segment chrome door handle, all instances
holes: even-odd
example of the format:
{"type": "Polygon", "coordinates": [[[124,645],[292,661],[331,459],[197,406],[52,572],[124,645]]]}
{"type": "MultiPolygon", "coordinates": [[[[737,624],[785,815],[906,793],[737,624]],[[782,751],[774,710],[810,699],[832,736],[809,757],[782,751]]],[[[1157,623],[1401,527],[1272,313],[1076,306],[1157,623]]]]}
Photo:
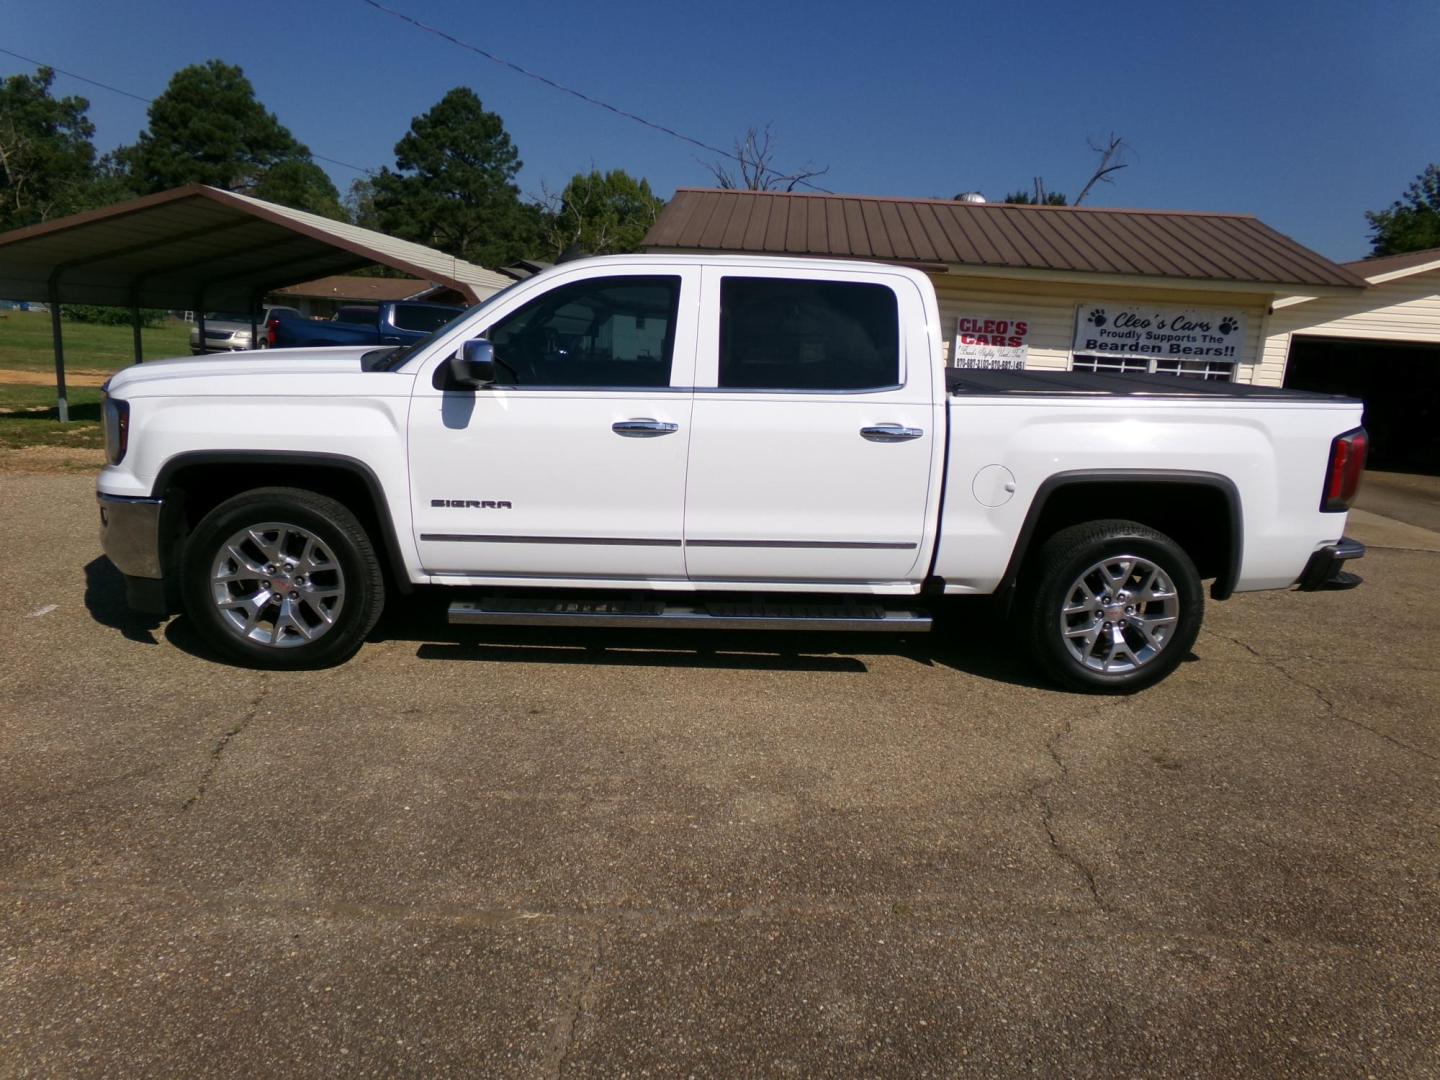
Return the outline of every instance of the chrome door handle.
{"type": "Polygon", "coordinates": [[[650,438],[677,432],[679,425],[675,423],[659,421],[652,418],[635,418],[616,422],[612,426],[612,431],[620,435],[628,437],[650,438]]]}
{"type": "Polygon", "coordinates": [[[923,437],[925,431],[920,428],[907,427],[899,424],[880,424],[860,428],[860,435],[868,441],[889,443],[909,441],[923,437]]]}

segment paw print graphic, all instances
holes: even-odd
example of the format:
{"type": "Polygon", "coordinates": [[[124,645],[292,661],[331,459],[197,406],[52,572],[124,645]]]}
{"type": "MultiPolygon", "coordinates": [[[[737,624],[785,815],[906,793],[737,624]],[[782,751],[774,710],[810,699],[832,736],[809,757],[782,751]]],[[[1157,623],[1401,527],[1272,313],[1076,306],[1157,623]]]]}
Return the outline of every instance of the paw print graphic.
{"type": "Polygon", "coordinates": [[[1094,309],[1088,316],[1087,321],[1097,327],[1103,327],[1107,322],[1107,318],[1104,309],[1094,309]]]}
{"type": "Polygon", "coordinates": [[[1219,332],[1223,335],[1228,335],[1236,329],[1237,325],[1237,320],[1235,316],[1231,315],[1224,318],[1218,326],[1219,332]]]}

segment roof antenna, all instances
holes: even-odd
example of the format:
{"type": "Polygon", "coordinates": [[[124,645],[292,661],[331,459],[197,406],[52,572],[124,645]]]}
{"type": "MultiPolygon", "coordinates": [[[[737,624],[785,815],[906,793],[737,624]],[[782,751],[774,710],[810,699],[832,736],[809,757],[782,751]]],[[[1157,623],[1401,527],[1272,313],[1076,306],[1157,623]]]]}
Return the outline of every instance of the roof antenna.
{"type": "Polygon", "coordinates": [[[556,260],[557,265],[563,263],[588,257],[577,241],[570,244],[562,251],[556,260]]]}

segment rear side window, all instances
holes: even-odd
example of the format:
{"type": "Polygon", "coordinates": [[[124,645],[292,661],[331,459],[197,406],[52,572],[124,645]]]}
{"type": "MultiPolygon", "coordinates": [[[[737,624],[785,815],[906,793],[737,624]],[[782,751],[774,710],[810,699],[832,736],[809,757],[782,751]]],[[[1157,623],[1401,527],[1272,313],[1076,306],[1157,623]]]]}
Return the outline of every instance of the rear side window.
{"type": "Polygon", "coordinates": [[[343,323],[375,326],[378,320],[378,308],[373,306],[341,306],[333,316],[333,321],[343,323]]]}
{"type": "Polygon", "coordinates": [[[798,390],[866,390],[899,385],[899,323],[896,296],[890,288],[879,284],[740,277],[722,279],[718,386],[722,388],[798,390]]]}
{"type": "Polygon", "coordinates": [[[393,315],[393,323],[399,329],[424,333],[432,332],[452,319],[458,311],[450,309],[416,305],[396,304],[393,315]]]}

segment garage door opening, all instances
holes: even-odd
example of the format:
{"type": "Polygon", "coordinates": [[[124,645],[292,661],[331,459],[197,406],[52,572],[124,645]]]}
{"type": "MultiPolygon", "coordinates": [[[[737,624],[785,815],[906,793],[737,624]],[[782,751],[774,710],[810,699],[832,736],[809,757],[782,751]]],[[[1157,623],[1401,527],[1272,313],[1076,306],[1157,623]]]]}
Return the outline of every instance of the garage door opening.
{"type": "Polygon", "coordinates": [[[1365,424],[1372,440],[1370,466],[1379,469],[1440,475],[1440,346],[1367,340],[1295,337],[1291,343],[1284,385],[1288,388],[1350,395],[1365,400],[1365,424]]]}

